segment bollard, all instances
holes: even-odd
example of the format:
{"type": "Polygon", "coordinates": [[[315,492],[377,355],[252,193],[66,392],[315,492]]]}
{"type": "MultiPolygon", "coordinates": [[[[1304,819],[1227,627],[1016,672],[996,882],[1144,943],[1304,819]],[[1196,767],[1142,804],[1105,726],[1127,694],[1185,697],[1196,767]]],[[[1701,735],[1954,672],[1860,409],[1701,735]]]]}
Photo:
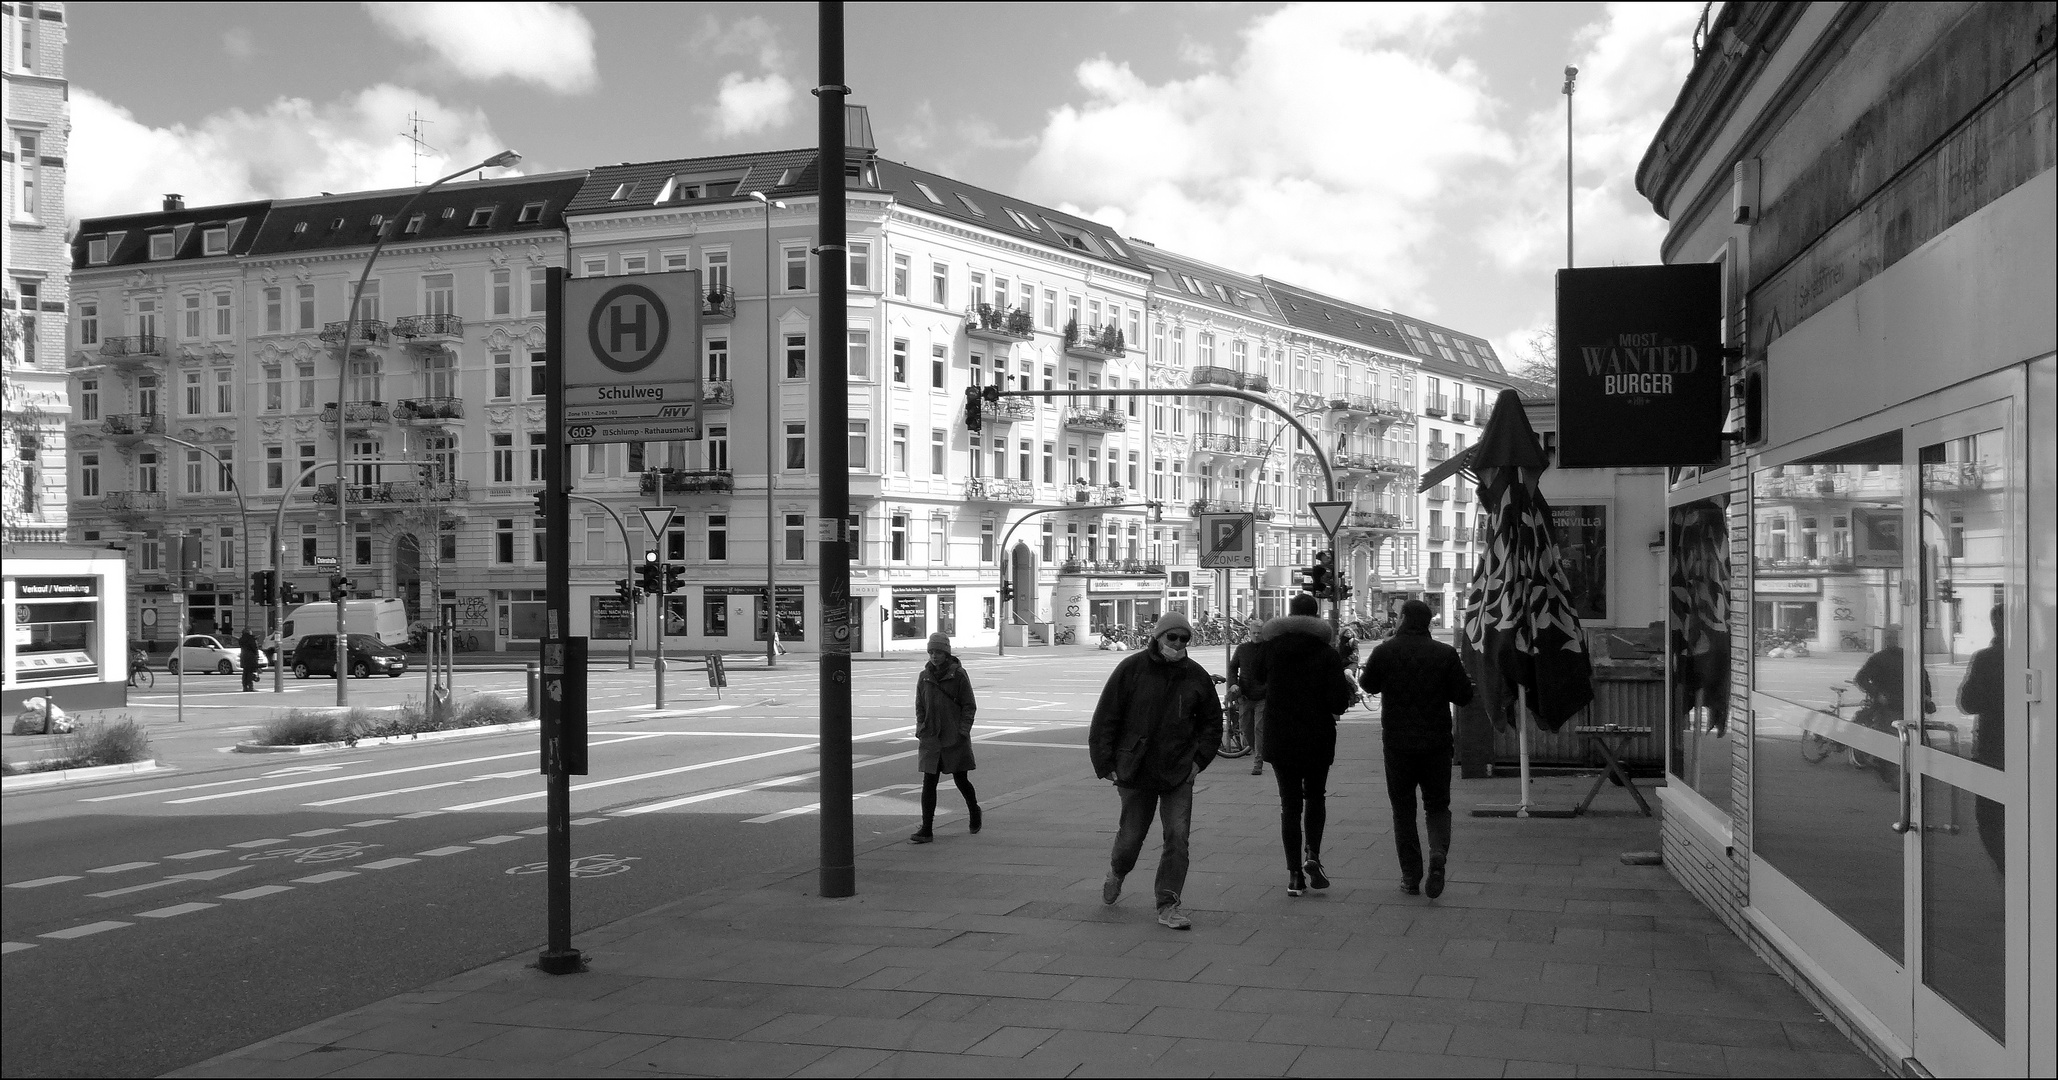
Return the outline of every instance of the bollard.
{"type": "Polygon", "coordinates": [[[653,662],[655,683],[654,684],[654,709],[665,709],[665,675],[667,664],[661,653],[653,662]]]}
{"type": "Polygon", "coordinates": [[[541,716],[538,684],[539,678],[539,665],[533,662],[525,664],[525,674],[527,703],[527,710],[532,717],[541,716]]]}

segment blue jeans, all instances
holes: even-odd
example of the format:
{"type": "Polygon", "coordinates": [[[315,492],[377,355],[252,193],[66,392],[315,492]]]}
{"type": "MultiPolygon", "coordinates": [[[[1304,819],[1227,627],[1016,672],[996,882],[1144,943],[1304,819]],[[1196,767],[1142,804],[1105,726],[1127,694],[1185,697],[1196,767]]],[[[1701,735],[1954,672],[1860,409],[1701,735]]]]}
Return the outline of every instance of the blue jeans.
{"type": "Polygon", "coordinates": [[[1161,820],[1164,842],[1155,880],[1155,900],[1159,908],[1179,903],[1189,864],[1189,844],[1194,782],[1190,780],[1168,792],[1117,786],[1121,802],[1120,821],[1111,856],[1111,867],[1116,874],[1125,876],[1135,867],[1154,815],[1161,820]]]}

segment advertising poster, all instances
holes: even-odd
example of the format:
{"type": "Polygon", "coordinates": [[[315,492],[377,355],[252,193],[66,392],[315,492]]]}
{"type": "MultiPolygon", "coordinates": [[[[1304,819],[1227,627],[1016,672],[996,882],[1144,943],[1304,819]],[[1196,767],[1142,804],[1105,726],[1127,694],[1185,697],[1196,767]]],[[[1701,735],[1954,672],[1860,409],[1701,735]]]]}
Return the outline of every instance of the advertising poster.
{"type": "Polygon", "coordinates": [[[1721,263],[1564,269],[1558,272],[1558,416],[1568,419],[1558,433],[1558,464],[1567,468],[1715,465],[1722,459],[1721,431],[1727,405],[1721,332],[1721,263]]]}
{"type": "Polygon", "coordinates": [[[633,635],[633,615],[631,609],[618,598],[595,596],[590,598],[591,602],[590,636],[596,640],[630,640],[633,635]]]}
{"type": "Polygon", "coordinates": [[[1598,504],[1573,504],[1552,507],[1553,524],[1568,585],[1569,600],[1575,613],[1582,621],[1605,622],[1608,617],[1607,590],[1607,506],[1598,504]]]}

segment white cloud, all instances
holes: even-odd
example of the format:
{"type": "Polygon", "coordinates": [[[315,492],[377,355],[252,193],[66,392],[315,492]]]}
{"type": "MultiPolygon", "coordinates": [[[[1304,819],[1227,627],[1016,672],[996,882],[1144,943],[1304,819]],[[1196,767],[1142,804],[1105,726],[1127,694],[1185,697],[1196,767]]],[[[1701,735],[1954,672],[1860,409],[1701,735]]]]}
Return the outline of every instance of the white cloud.
{"type": "Polygon", "coordinates": [[[504,78],[532,83],[559,93],[579,93],[598,86],[593,29],[581,12],[564,4],[507,2],[477,3],[367,3],[372,20],[395,38],[423,46],[465,78],[483,82],[504,78]]]}
{"type": "Polygon", "coordinates": [[[791,118],[798,95],[797,90],[785,76],[776,72],[752,79],[739,71],[723,75],[709,122],[711,131],[722,138],[750,134],[779,126],[791,118]]]}
{"type": "Polygon", "coordinates": [[[239,61],[247,61],[256,56],[259,51],[252,33],[247,27],[235,26],[224,31],[222,41],[224,52],[233,59],[239,61]]]}
{"type": "Polygon", "coordinates": [[[416,162],[410,144],[397,136],[414,110],[433,123],[440,151],[419,159],[421,183],[505,149],[482,111],[447,105],[421,93],[384,84],[320,105],[303,98],[279,98],[260,111],[233,109],[194,122],[157,129],[139,121],[127,110],[75,84],[72,91],[67,198],[70,215],[81,218],[157,210],[163,192],[181,192],[192,205],[407,186],[414,182],[416,162]]]}
{"type": "Polygon", "coordinates": [[[731,71],[721,76],[714,104],[702,109],[709,135],[727,138],[758,133],[782,126],[794,119],[800,92],[783,70],[791,66],[791,57],[781,44],[776,29],[761,16],[748,16],[725,23],[711,14],[682,45],[682,53],[703,64],[709,57],[736,56],[750,58],[758,72],[731,71]]]}

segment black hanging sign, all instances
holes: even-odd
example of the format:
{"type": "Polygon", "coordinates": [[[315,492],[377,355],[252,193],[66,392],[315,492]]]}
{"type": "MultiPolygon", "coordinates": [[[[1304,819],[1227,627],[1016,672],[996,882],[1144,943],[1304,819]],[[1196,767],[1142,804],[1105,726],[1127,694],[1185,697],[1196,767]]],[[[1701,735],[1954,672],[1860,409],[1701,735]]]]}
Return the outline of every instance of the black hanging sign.
{"type": "Polygon", "coordinates": [[[1713,465],[1721,461],[1726,398],[1721,331],[1721,264],[1693,264],[1566,269],[1558,271],[1558,466],[1580,468],[1713,465]]]}

